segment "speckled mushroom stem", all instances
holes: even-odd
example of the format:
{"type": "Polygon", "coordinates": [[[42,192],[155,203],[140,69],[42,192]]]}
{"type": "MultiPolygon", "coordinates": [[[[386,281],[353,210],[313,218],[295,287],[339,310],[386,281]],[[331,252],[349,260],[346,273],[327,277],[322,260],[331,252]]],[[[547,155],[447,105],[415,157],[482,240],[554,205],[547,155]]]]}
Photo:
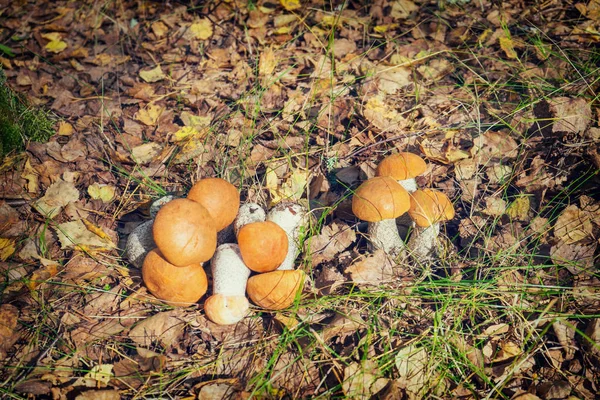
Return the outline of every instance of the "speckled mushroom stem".
{"type": "Polygon", "coordinates": [[[237,323],[247,315],[249,308],[249,303],[245,295],[247,282],[251,272],[243,261],[237,244],[227,243],[219,246],[216,251],[211,262],[211,266],[213,282],[213,295],[206,300],[205,305],[205,311],[208,318],[215,323],[222,325],[227,325],[237,323]]]}
{"type": "Polygon", "coordinates": [[[238,214],[233,224],[236,237],[241,227],[249,223],[265,221],[266,217],[266,212],[259,204],[255,203],[246,203],[241,205],[239,209],[238,214]]]}
{"type": "Polygon", "coordinates": [[[437,241],[440,231],[440,223],[435,223],[428,227],[420,227],[418,226],[414,227],[413,231],[409,240],[407,246],[413,259],[418,260],[427,260],[433,258],[436,253],[437,241]]]}
{"type": "Polygon", "coordinates": [[[371,246],[375,249],[383,249],[388,254],[393,257],[396,257],[405,254],[405,245],[398,232],[395,219],[388,219],[378,222],[368,222],[368,230],[371,246]]]}
{"type": "Polygon", "coordinates": [[[299,237],[303,226],[305,226],[307,214],[306,208],[299,204],[289,202],[285,202],[279,204],[269,211],[267,216],[267,220],[275,223],[281,227],[286,233],[288,237],[288,251],[284,260],[277,270],[293,270],[295,261],[299,253],[298,244],[299,237]]]}

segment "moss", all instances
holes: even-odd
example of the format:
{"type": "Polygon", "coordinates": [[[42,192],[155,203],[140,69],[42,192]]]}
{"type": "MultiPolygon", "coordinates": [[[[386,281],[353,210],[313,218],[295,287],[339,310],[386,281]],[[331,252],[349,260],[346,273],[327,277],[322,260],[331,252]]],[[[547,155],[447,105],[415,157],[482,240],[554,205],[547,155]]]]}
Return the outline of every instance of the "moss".
{"type": "Polygon", "coordinates": [[[43,142],[47,141],[54,133],[53,127],[54,123],[49,112],[42,109],[31,107],[24,96],[12,90],[6,83],[6,77],[0,68],[0,157],[2,157],[10,152],[23,150],[26,142],[30,140],[34,141],[43,142]]]}

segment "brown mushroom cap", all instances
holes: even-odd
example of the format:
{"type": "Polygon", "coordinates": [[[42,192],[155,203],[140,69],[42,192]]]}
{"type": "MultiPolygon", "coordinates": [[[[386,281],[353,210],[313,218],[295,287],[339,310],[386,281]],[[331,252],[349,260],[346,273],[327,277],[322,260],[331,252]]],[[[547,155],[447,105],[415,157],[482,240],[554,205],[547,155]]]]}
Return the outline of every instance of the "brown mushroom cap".
{"type": "Polygon", "coordinates": [[[299,270],[287,270],[283,271],[275,271],[267,273],[255,275],[249,278],[247,285],[247,293],[253,303],[265,309],[272,310],[278,310],[286,308],[292,304],[299,289],[303,286],[305,275],[303,271],[299,270]]]}
{"type": "Polygon", "coordinates": [[[370,179],[362,183],[355,191],[352,201],[352,209],[354,213],[359,219],[370,222],[377,222],[388,219],[394,219],[408,211],[410,204],[410,199],[408,193],[397,181],[390,177],[383,176],[370,179]]]}
{"type": "Polygon", "coordinates": [[[420,227],[427,227],[439,222],[452,219],[455,215],[455,211],[453,205],[447,196],[443,192],[432,189],[421,189],[410,194],[410,208],[408,212],[413,221],[420,227]]]}
{"type": "Polygon", "coordinates": [[[240,204],[240,195],[235,186],[225,180],[218,178],[206,178],[200,180],[194,184],[187,197],[189,199],[199,203],[206,208],[209,213],[214,219],[216,230],[220,231],[232,223],[237,215],[240,204]]]}
{"type": "Polygon", "coordinates": [[[237,238],[242,258],[247,267],[256,272],[267,272],[272,271],[279,267],[286,257],[288,250],[288,237],[286,233],[280,226],[273,222],[269,221],[252,222],[245,225],[239,230],[237,238]]]}
{"type": "Polygon", "coordinates": [[[188,306],[194,304],[206,293],[208,284],[207,277],[201,263],[192,264],[182,267],[175,266],[165,260],[158,249],[151,250],[144,260],[142,268],[142,275],[144,283],[150,292],[156,297],[171,305],[182,306],[188,306]]]}
{"type": "Polygon", "coordinates": [[[215,252],[216,246],[216,233],[215,224],[211,216],[203,206],[196,202],[186,199],[175,199],[164,205],[157,214],[153,226],[153,237],[157,246],[166,260],[176,266],[186,266],[190,264],[203,262],[209,260],[215,252]]]}
{"type": "Polygon", "coordinates": [[[424,173],[427,168],[425,161],[417,155],[409,152],[404,152],[391,155],[382,160],[377,167],[376,176],[388,176],[396,180],[403,180],[413,178],[424,173]]]}
{"type": "Polygon", "coordinates": [[[207,299],[204,304],[205,313],[210,320],[215,323],[221,325],[230,325],[238,322],[248,314],[249,308],[249,302],[245,296],[227,296],[220,294],[214,294],[207,299]]]}

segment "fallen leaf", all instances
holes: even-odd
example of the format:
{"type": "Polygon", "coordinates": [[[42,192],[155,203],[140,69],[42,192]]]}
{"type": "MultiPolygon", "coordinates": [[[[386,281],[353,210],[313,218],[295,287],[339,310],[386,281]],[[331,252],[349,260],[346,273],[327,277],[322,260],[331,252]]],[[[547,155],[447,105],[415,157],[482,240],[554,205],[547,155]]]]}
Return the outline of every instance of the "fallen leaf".
{"type": "Polygon", "coordinates": [[[87,188],[88,193],[92,199],[98,199],[105,203],[109,203],[110,201],[114,199],[116,191],[115,187],[111,185],[94,183],[87,188]]]}
{"type": "Polygon", "coordinates": [[[286,10],[291,11],[298,9],[303,6],[302,5],[300,1],[301,0],[280,0],[281,5],[282,5],[286,10]]]}
{"type": "Polygon", "coordinates": [[[64,180],[59,179],[48,188],[44,196],[33,203],[33,207],[41,214],[48,218],[52,219],[60,213],[63,207],[67,206],[69,203],[77,201],[79,198],[79,192],[72,183],[63,181],[64,180]]]}
{"type": "Polygon", "coordinates": [[[429,361],[429,357],[425,349],[416,345],[412,344],[399,350],[395,357],[395,363],[399,376],[398,380],[401,386],[408,392],[413,395],[408,398],[422,398],[423,393],[429,372],[427,368],[429,361]]]}
{"type": "Polygon", "coordinates": [[[592,236],[593,232],[593,227],[588,214],[582,212],[576,205],[572,204],[565,208],[558,217],[554,226],[554,235],[560,240],[567,244],[572,244],[580,241],[592,236]]]}
{"type": "Polygon", "coordinates": [[[59,224],[55,229],[61,245],[61,249],[73,249],[77,248],[88,251],[95,250],[109,250],[115,247],[112,241],[104,239],[87,229],[86,226],[82,220],[77,220],[59,224]]]}
{"type": "Polygon", "coordinates": [[[163,72],[160,65],[157,65],[156,67],[150,70],[143,70],[139,72],[139,75],[145,82],[152,83],[160,81],[166,78],[166,77],[163,72]]]}
{"type": "Polygon", "coordinates": [[[14,239],[2,238],[0,236],[0,261],[6,261],[15,251],[16,250],[15,245],[15,241],[14,239]]]}
{"type": "Polygon", "coordinates": [[[266,187],[270,193],[271,199],[270,205],[272,206],[284,200],[296,201],[300,199],[307,186],[308,174],[306,170],[298,169],[294,170],[288,177],[287,179],[280,183],[279,179],[274,169],[268,169],[266,175],[266,187]]]}
{"type": "Polygon", "coordinates": [[[554,265],[563,266],[573,275],[588,274],[593,274],[597,266],[595,262],[596,260],[594,256],[597,246],[597,242],[592,242],[591,244],[569,243],[560,241],[550,248],[550,256],[554,265]]]}
{"type": "Polygon", "coordinates": [[[319,235],[313,236],[310,240],[310,245],[312,265],[315,266],[325,261],[330,261],[352,244],[356,239],[356,233],[346,224],[339,220],[335,220],[330,224],[325,226],[319,235]]]}
{"type": "Polygon", "coordinates": [[[549,101],[552,112],[554,116],[554,121],[552,127],[552,132],[557,133],[569,133],[578,135],[582,135],[592,120],[592,110],[591,105],[585,98],[577,98],[560,97],[553,98],[549,101]]]}
{"type": "Polygon", "coordinates": [[[344,342],[347,336],[355,334],[359,329],[366,327],[366,323],[356,311],[351,311],[350,315],[336,314],[332,321],[327,324],[326,328],[323,330],[322,335],[323,340],[327,343],[331,341],[335,337],[337,337],[339,342],[344,342]]]}
{"type": "Polygon", "coordinates": [[[487,164],[495,158],[501,159],[506,158],[515,158],[518,154],[518,144],[507,132],[497,131],[489,131],[473,139],[473,146],[470,151],[472,157],[475,159],[478,164],[487,164]]]}
{"type": "Polygon", "coordinates": [[[67,43],[63,41],[60,33],[56,32],[48,33],[40,35],[45,39],[49,40],[49,43],[46,44],[45,49],[51,52],[55,53],[59,53],[65,50],[67,46],[67,43]]]}
{"type": "Polygon", "coordinates": [[[163,147],[159,144],[155,142],[148,142],[135,147],[131,150],[131,154],[133,161],[141,165],[147,164],[156,159],[156,158],[161,152],[163,147]]]}
{"type": "Polygon", "coordinates": [[[411,14],[419,9],[419,8],[413,1],[409,0],[397,0],[391,3],[390,17],[396,19],[404,19],[409,18],[411,14]]]}
{"type": "Polygon", "coordinates": [[[514,45],[512,40],[511,37],[504,36],[499,38],[498,37],[499,44],[501,48],[509,59],[516,59],[519,57],[518,56],[514,48],[514,45]]]}
{"type": "Polygon", "coordinates": [[[148,126],[155,126],[164,110],[164,108],[152,103],[145,108],[139,110],[134,116],[134,118],[148,126]]]}
{"type": "Polygon", "coordinates": [[[342,389],[346,397],[350,399],[370,399],[383,389],[387,384],[389,379],[383,377],[375,360],[365,360],[359,364],[355,362],[345,367],[344,372],[344,380],[342,384],[342,389]]]}
{"type": "Polygon", "coordinates": [[[161,21],[156,21],[151,24],[151,28],[153,32],[156,36],[158,38],[162,38],[166,36],[169,31],[169,28],[161,21]]]}
{"type": "Polygon", "coordinates": [[[196,21],[190,25],[189,29],[189,33],[192,38],[200,40],[205,40],[211,37],[213,33],[213,29],[212,22],[205,18],[203,18],[196,21]]]}
{"type": "Polygon", "coordinates": [[[373,254],[365,256],[347,268],[345,272],[349,274],[353,282],[363,284],[378,284],[384,281],[387,281],[393,278],[393,264],[390,258],[382,249],[378,249],[373,254]]]}
{"type": "Polygon", "coordinates": [[[506,213],[512,220],[529,221],[530,199],[528,195],[523,195],[516,198],[506,209],[506,213]]]}
{"type": "Polygon", "coordinates": [[[274,70],[278,63],[278,61],[276,58],[275,53],[271,47],[267,47],[260,55],[259,68],[259,75],[263,78],[267,78],[267,82],[270,80],[274,80],[272,75],[274,70]]]}
{"type": "Polygon", "coordinates": [[[142,346],[149,347],[156,341],[165,347],[171,347],[182,336],[187,323],[184,318],[186,311],[178,309],[167,311],[159,313],[151,317],[145,319],[136,324],[130,331],[128,335],[131,340],[142,346]]]}
{"type": "Polygon", "coordinates": [[[0,361],[5,359],[8,351],[18,339],[19,335],[16,329],[18,325],[19,309],[13,305],[7,304],[0,304],[0,361]]]}
{"type": "Polygon", "coordinates": [[[485,208],[481,212],[486,215],[497,217],[503,215],[506,211],[506,201],[501,198],[495,197],[489,197],[485,199],[485,208]]]}

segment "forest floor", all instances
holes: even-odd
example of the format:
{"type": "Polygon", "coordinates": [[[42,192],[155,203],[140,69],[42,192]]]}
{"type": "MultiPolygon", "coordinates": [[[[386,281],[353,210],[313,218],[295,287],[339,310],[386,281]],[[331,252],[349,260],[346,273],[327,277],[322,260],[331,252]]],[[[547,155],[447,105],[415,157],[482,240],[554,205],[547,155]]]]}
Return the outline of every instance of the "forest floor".
{"type": "Polygon", "coordinates": [[[600,387],[600,1],[457,1],[391,0],[322,2],[297,0],[180,2],[176,1],[0,1],[0,61],[7,86],[50,114],[56,133],[46,143],[30,141],[25,151],[7,153],[0,163],[0,396],[7,398],[100,399],[139,398],[215,398],[550,399],[597,399],[600,387]],[[238,325],[219,326],[206,319],[202,301],[184,309],[168,306],[149,294],[138,270],[121,253],[129,232],[148,219],[150,202],[166,194],[182,196],[202,177],[222,177],[240,189],[243,202],[254,201],[268,208],[284,200],[298,201],[308,207],[313,221],[301,238],[296,266],[307,273],[306,285],[290,308],[272,312],[255,307],[238,325]],[[420,187],[442,190],[453,202],[457,216],[442,225],[436,259],[393,258],[369,247],[366,223],[354,218],[351,208],[353,190],[373,175],[382,158],[401,150],[420,154],[428,163],[427,171],[416,180],[420,187]]]}

